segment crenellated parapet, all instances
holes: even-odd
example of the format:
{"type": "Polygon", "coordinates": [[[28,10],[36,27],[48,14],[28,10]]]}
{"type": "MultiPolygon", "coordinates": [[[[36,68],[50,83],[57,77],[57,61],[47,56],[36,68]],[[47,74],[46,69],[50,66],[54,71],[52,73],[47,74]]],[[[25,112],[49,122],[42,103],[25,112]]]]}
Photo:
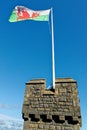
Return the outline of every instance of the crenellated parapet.
{"type": "Polygon", "coordinates": [[[46,87],[46,83],[45,79],[37,79],[31,80],[31,81],[26,83],[26,88],[24,97],[24,101],[23,106],[22,113],[24,121],[24,126],[23,130],[80,130],[81,124],[81,119],[80,106],[79,102],[77,86],[77,82],[71,78],[56,78],[55,83],[55,90],[47,90],[46,87]]]}

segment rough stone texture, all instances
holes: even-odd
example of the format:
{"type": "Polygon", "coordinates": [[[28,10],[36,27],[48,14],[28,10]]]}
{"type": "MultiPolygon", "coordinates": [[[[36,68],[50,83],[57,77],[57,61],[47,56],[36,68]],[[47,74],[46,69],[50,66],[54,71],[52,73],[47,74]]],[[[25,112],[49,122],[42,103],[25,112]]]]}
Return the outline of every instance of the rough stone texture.
{"type": "Polygon", "coordinates": [[[31,80],[30,82],[26,83],[26,88],[24,97],[24,101],[23,105],[22,114],[24,121],[24,125],[23,130],[80,130],[81,124],[81,117],[79,101],[78,94],[77,86],[77,82],[71,78],[57,78],[55,81],[55,90],[47,90],[45,89],[46,85],[45,79],[41,79],[31,80]]]}

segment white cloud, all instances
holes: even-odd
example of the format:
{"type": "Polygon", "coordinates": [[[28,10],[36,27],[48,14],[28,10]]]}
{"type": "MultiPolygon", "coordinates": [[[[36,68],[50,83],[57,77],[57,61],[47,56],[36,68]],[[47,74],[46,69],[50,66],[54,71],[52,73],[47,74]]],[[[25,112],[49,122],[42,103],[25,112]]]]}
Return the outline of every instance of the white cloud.
{"type": "Polygon", "coordinates": [[[0,130],[22,130],[23,128],[23,121],[22,120],[11,117],[1,114],[0,115],[0,130]]]}
{"type": "Polygon", "coordinates": [[[21,107],[19,105],[15,104],[14,105],[2,104],[0,102],[0,108],[3,109],[19,109],[21,107]]]}
{"type": "Polygon", "coordinates": [[[19,121],[17,120],[21,121],[23,120],[15,118],[14,118],[0,113],[0,119],[7,120],[16,120],[19,121]]]}

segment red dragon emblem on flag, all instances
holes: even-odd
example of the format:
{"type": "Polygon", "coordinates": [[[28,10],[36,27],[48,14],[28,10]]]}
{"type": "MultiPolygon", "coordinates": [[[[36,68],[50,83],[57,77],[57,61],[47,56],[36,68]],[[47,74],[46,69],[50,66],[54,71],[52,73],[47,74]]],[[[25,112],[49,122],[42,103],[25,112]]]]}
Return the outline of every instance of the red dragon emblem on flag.
{"type": "Polygon", "coordinates": [[[31,18],[29,19],[34,18],[40,15],[39,14],[39,13],[33,11],[29,11],[24,8],[22,8],[18,7],[16,11],[16,12],[18,16],[17,20],[24,19],[28,19],[31,18]]]}

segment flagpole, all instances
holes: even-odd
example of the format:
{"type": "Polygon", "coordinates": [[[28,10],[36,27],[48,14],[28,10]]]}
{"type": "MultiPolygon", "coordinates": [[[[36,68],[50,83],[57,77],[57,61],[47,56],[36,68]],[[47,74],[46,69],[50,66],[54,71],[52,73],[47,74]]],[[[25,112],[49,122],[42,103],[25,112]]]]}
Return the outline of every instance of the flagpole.
{"type": "Polygon", "coordinates": [[[52,84],[53,82],[52,86],[53,84],[53,89],[55,89],[55,62],[54,49],[54,31],[53,18],[53,9],[51,7],[51,23],[52,35],[52,81],[53,79],[52,84]]]}

